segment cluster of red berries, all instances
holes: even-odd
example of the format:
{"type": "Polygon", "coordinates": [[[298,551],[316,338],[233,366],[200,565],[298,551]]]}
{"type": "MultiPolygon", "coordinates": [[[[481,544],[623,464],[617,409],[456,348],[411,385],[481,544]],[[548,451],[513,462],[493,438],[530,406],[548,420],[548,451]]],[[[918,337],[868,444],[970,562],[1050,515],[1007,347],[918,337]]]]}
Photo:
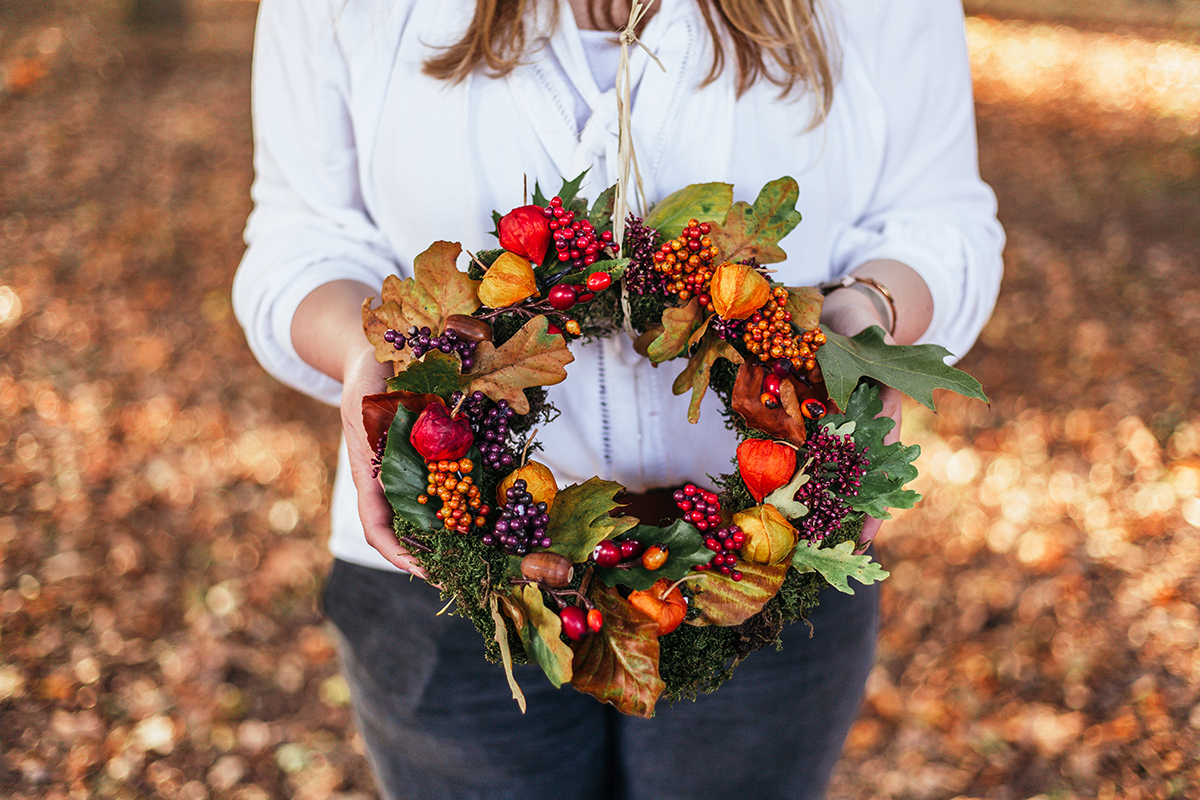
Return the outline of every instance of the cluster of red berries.
{"type": "Polygon", "coordinates": [[[740,581],[743,577],[741,572],[735,569],[738,562],[737,552],[745,542],[745,533],[736,525],[731,524],[716,531],[705,540],[705,547],[714,553],[709,563],[698,565],[694,569],[698,571],[716,570],[736,581],[740,581]]]}
{"type": "Polygon", "coordinates": [[[682,519],[692,524],[702,532],[706,532],[711,528],[716,528],[723,522],[720,514],[721,506],[718,496],[710,491],[703,490],[693,484],[688,484],[673,493],[673,499],[679,509],[684,512],[682,519]]]}
{"type": "Polygon", "coordinates": [[[436,513],[436,518],[443,522],[445,529],[462,533],[468,532],[472,526],[484,527],[490,508],[482,504],[480,491],[469,474],[474,468],[474,463],[468,458],[427,462],[427,482],[426,493],[417,496],[417,502],[424,505],[436,496],[441,502],[441,507],[436,513]]]}
{"type": "Polygon", "coordinates": [[[706,307],[710,302],[708,291],[714,269],[713,262],[717,259],[718,252],[708,235],[712,229],[709,223],[691,219],[679,236],[664,243],[653,256],[655,268],[666,280],[666,292],[677,295],[681,301],[687,301],[694,296],[699,298],[700,305],[706,307]]]}
{"type": "Polygon", "coordinates": [[[705,538],[705,547],[714,553],[709,562],[694,567],[696,571],[716,570],[734,580],[742,580],[742,573],[734,569],[737,563],[737,550],[745,541],[745,534],[735,525],[722,526],[721,505],[719,498],[715,493],[701,489],[693,484],[688,484],[672,494],[678,508],[684,512],[682,519],[696,526],[702,532],[713,532],[705,538]]]}
{"type": "Polygon", "coordinates": [[[549,205],[543,208],[543,214],[548,219],[559,261],[570,262],[577,269],[592,265],[598,260],[597,256],[602,250],[606,250],[612,255],[616,255],[616,247],[612,242],[613,236],[610,230],[597,233],[593,225],[586,219],[576,219],[574,212],[564,208],[562,199],[556,196],[549,201],[549,205]]]}

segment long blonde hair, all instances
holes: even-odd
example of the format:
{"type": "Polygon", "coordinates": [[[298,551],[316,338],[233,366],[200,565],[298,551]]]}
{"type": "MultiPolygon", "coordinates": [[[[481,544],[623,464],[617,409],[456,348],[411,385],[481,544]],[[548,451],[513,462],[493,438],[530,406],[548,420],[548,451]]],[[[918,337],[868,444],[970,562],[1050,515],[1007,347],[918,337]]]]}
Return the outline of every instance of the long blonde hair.
{"type": "MultiPolygon", "coordinates": [[[[703,84],[714,82],[725,66],[727,44],[732,46],[739,96],[760,78],[778,86],[783,96],[797,89],[812,91],[817,100],[814,124],[823,119],[831,104],[836,71],[834,49],[822,0],[696,0],[714,43],[714,58],[703,84]]],[[[506,75],[522,62],[529,44],[526,17],[538,0],[477,0],[474,17],[461,39],[427,60],[423,71],[434,77],[457,83],[478,68],[495,77],[506,75]]],[[[604,12],[598,12],[598,0],[588,0],[589,15],[594,25],[617,30],[626,22],[616,18],[612,4],[606,2],[604,12]]],[[[558,4],[551,4],[550,26],[557,25],[558,4]]]]}

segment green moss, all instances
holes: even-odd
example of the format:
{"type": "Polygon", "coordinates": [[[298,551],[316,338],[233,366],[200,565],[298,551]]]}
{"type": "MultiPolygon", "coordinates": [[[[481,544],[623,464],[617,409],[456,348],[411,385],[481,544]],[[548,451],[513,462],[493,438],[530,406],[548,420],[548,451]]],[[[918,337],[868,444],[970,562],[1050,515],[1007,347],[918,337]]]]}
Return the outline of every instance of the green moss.
{"type": "MultiPolygon", "coordinates": [[[[500,662],[500,651],[495,639],[495,627],[488,602],[488,587],[498,582],[507,569],[507,556],[496,548],[484,545],[479,537],[448,532],[444,530],[428,531],[416,527],[397,517],[394,525],[398,535],[409,536],[431,548],[431,552],[420,554],[420,558],[429,575],[429,582],[440,587],[444,601],[455,601],[448,613],[453,613],[470,620],[482,637],[485,657],[492,662],[500,662]]],[[[509,624],[510,649],[515,663],[528,663],[515,631],[509,624]]]]}

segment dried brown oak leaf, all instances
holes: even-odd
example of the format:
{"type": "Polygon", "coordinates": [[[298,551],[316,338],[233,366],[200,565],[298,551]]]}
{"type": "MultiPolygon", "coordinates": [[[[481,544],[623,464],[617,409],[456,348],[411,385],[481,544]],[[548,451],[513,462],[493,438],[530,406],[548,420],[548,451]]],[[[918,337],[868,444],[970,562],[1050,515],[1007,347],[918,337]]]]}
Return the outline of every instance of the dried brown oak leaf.
{"type": "Polygon", "coordinates": [[[470,374],[471,382],[466,392],[481,391],[494,401],[505,399],[518,414],[529,414],[530,407],[523,390],[529,387],[553,385],[566,379],[565,366],[574,360],[562,335],[548,332],[549,320],[544,316],[537,316],[529,321],[498,349],[488,341],[480,342],[475,354],[475,366],[470,374]]]}
{"type": "Polygon", "coordinates": [[[414,259],[413,269],[414,277],[402,279],[395,275],[386,277],[381,292],[381,306],[372,309],[372,298],[365,299],[362,309],[364,331],[376,350],[376,358],[381,362],[394,362],[397,374],[412,361],[411,349],[407,347],[398,350],[383,338],[388,329],[403,333],[411,327],[428,327],[435,335],[440,333],[447,317],[453,314],[470,314],[480,307],[478,295],[479,282],[472,280],[457,268],[456,261],[461,251],[460,244],[438,241],[414,259]]]}

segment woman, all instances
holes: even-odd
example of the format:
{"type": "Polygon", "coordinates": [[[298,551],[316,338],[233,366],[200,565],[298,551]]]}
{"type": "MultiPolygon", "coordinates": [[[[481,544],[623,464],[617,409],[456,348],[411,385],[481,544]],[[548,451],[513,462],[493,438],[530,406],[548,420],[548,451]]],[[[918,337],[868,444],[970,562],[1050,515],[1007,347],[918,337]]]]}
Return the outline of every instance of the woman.
{"type": "MultiPolygon", "coordinates": [[[[616,46],[610,32],[628,16],[627,5],[584,0],[262,0],[255,55],[256,206],[247,227],[248,249],[234,284],[235,307],[256,356],[280,381],[341,407],[345,434],[332,506],[334,565],[325,606],[340,631],[344,666],[381,788],[391,797],[729,797],[820,797],[857,708],[874,651],[875,592],[826,597],[813,616],[816,638],[789,629],[782,652],[755,652],[717,694],[663,708],[653,721],[622,719],[583,694],[552,689],[537,673],[519,673],[530,713],[519,715],[497,668],[484,662],[474,628],[453,616],[436,617],[437,592],[403,573],[424,574],[392,534],[390,509],[372,476],[359,410],[362,395],[382,390],[390,369],[377,364],[361,330],[361,301],[436,239],[459,241],[470,251],[495,245],[486,233],[491,213],[522,204],[522,187],[535,181],[548,190],[588,168],[583,195],[593,197],[616,180],[616,46]]],[[[692,182],[734,183],[737,198],[751,200],[764,183],[786,174],[798,179],[803,223],[781,243],[789,257],[775,277],[789,285],[812,285],[853,276],[827,295],[822,324],[847,334],[879,324],[900,344],[933,340],[960,355],[970,347],[995,303],[1003,241],[992,194],[977,176],[972,97],[958,0],[662,0],[638,35],[666,70],[636,47],[631,56],[633,137],[646,195],[653,200],[692,182]]],[[[542,436],[545,460],[564,485],[599,475],[640,493],[727,471],[735,440],[711,410],[695,427],[686,423],[686,399],[671,396],[672,369],[651,369],[620,336],[574,350],[568,381],[550,395],[562,415],[542,436]]]]}

